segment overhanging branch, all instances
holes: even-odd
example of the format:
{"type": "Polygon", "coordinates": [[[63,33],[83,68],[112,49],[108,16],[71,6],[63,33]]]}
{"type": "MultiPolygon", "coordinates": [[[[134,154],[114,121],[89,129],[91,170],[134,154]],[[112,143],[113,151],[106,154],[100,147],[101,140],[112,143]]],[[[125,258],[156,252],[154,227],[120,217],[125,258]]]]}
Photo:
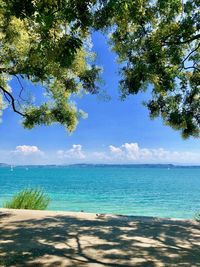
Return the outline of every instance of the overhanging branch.
{"type": "MultiPolygon", "coordinates": [[[[9,92],[4,88],[0,85],[0,88],[3,92],[5,94],[10,98],[10,101],[13,111],[18,114],[24,117],[26,116],[26,115],[17,110],[15,106],[15,100],[11,93],[9,92]]],[[[6,99],[8,99],[7,96],[6,99]]]]}

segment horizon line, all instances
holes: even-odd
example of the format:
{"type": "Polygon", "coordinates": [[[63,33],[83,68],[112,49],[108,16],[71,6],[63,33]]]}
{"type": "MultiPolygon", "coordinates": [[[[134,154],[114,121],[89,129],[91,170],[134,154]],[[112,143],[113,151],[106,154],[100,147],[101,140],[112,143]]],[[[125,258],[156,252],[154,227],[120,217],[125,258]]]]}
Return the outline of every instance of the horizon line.
{"type": "Polygon", "coordinates": [[[55,166],[59,167],[72,166],[79,166],[83,165],[90,166],[158,166],[175,167],[200,167],[200,163],[199,165],[195,164],[181,163],[183,164],[169,163],[79,163],[61,164],[14,164],[4,163],[0,163],[0,167],[14,167],[33,166],[55,166]]]}

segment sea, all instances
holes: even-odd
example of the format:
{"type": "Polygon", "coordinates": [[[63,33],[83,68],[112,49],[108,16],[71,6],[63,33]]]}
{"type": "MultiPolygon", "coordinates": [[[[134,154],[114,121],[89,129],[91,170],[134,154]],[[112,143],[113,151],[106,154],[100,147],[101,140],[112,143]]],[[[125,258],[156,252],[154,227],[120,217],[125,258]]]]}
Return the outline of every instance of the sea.
{"type": "Polygon", "coordinates": [[[188,167],[168,165],[96,165],[79,164],[81,165],[59,166],[20,166],[14,167],[6,166],[0,168],[0,207],[15,194],[21,190],[28,188],[41,188],[52,199],[47,210],[66,211],[81,211],[95,213],[103,213],[127,215],[146,216],[154,216],[166,218],[186,218],[193,219],[196,214],[200,211],[200,167],[188,167]]]}

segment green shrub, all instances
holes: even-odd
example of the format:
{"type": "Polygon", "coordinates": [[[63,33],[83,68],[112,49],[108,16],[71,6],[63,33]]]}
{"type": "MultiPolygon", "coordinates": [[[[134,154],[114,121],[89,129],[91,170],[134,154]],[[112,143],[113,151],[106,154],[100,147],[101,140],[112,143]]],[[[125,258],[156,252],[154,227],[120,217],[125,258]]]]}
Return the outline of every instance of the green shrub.
{"type": "Polygon", "coordinates": [[[194,217],[195,220],[200,222],[200,212],[197,212],[194,217]]]}
{"type": "Polygon", "coordinates": [[[50,201],[50,199],[41,189],[37,189],[29,188],[20,192],[13,196],[13,198],[9,201],[8,201],[4,204],[4,208],[19,209],[25,209],[38,210],[42,210],[46,209],[50,201]]]}

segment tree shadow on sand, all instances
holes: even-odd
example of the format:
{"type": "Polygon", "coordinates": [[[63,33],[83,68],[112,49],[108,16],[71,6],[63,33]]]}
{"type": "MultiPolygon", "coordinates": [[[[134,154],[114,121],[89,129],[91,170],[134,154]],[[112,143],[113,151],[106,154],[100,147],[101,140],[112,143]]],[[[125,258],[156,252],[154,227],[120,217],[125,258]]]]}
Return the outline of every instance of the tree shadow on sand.
{"type": "Polygon", "coordinates": [[[1,224],[0,231],[0,266],[67,266],[71,267],[78,266],[108,266],[119,267],[134,266],[138,267],[173,266],[200,266],[200,224],[189,222],[182,222],[166,220],[160,222],[154,219],[141,220],[137,218],[120,216],[116,217],[107,216],[97,217],[92,220],[74,216],[62,216],[58,214],[56,217],[46,217],[41,219],[21,220],[13,220],[7,224],[6,216],[13,216],[8,214],[0,215],[1,224]]]}

